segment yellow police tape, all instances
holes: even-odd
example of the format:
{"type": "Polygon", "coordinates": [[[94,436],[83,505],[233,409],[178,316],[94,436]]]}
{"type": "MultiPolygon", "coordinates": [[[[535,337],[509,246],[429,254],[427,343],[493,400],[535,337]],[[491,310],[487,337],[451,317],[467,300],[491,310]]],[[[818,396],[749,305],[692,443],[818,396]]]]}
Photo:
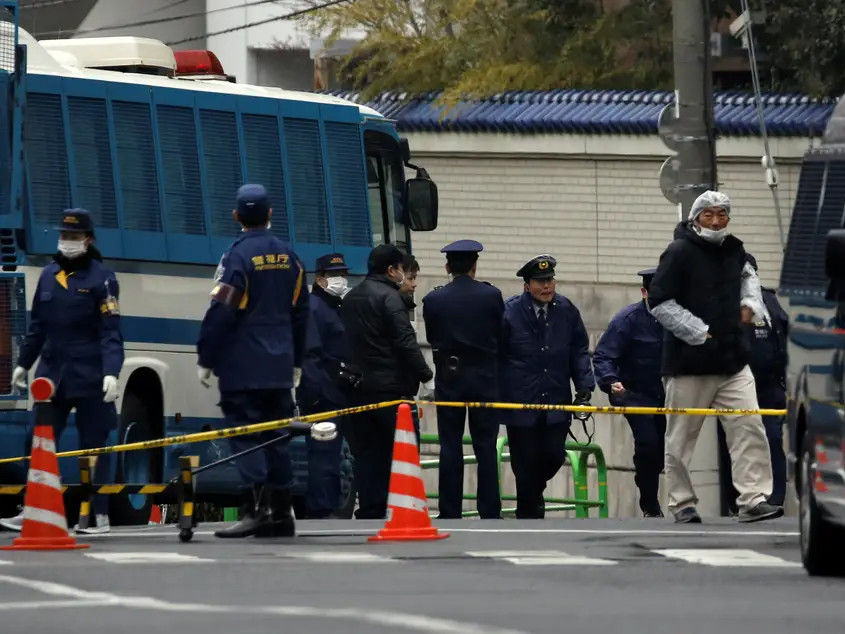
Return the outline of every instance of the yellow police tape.
{"type": "MultiPolygon", "coordinates": [[[[394,400],[290,418],[210,431],[113,446],[56,453],[57,457],[77,457],[158,448],[179,444],[187,444],[270,431],[286,427],[296,422],[304,423],[325,421],[333,418],[391,407],[404,403],[451,407],[488,408],[492,409],[581,412],[597,414],[673,415],[704,416],[733,416],[757,414],[764,416],[782,416],[788,412],[784,409],[749,409],[668,408],[628,406],[622,407],[606,406],[530,404],[487,402],[469,402],[394,400]]],[[[0,459],[0,464],[16,462],[26,460],[29,456],[0,459]]]]}

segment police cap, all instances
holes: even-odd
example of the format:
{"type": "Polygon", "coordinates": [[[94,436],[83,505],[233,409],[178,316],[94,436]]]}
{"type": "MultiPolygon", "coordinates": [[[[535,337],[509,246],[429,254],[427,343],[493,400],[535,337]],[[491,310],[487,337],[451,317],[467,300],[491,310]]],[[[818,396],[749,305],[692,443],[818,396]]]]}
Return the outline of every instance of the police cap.
{"type": "Polygon", "coordinates": [[[648,289],[653,278],[657,270],[656,268],[650,268],[638,272],[637,275],[642,278],[642,287],[648,289]]]}
{"type": "Polygon", "coordinates": [[[556,259],[549,254],[542,254],[534,257],[521,267],[517,273],[517,277],[522,277],[527,283],[530,279],[541,280],[554,278],[554,269],[556,265],[556,259]]]}
{"type": "Polygon", "coordinates": [[[237,196],[237,210],[238,218],[242,224],[254,226],[266,223],[269,215],[270,205],[268,198],[267,192],[263,185],[257,184],[245,184],[238,189],[237,196]]]}
{"type": "Polygon", "coordinates": [[[62,212],[62,218],[61,222],[55,229],[61,232],[75,232],[94,233],[94,223],[91,214],[88,210],[80,208],[68,209],[62,212]]]}
{"type": "Polygon", "coordinates": [[[348,266],[346,265],[344,256],[340,253],[331,253],[318,257],[316,261],[316,271],[348,271],[348,266]]]}
{"type": "Polygon", "coordinates": [[[466,253],[472,253],[476,254],[483,251],[483,246],[481,243],[474,240],[465,239],[456,241],[445,246],[441,249],[441,253],[449,254],[466,253]]]}

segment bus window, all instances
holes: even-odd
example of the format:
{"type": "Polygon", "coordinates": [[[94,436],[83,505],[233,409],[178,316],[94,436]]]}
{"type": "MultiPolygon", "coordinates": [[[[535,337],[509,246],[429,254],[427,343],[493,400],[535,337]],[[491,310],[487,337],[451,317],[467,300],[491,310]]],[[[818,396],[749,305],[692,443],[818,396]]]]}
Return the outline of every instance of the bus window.
{"type": "Polygon", "coordinates": [[[403,174],[398,152],[398,144],[395,139],[385,134],[367,130],[365,137],[367,168],[368,193],[373,233],[374,245],[389,243],[395,244],[404,251],[408,251],[408,228],[404,220],[401,207],[403,198],[403,174]]]}

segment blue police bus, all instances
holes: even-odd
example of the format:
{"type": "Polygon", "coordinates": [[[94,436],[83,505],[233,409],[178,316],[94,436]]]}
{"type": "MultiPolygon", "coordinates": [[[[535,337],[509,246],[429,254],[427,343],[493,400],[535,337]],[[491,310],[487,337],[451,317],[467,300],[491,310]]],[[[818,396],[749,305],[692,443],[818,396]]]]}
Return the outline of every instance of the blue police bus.
{"type": "MultiPolygon", "coordinates": [[[[272,230],[291,243],[311,272],[319,254],[342,251],[354,276],[366,273],[366,257],[374,244],[391,242],[408,251],[411,230],[432,230],[437,224],[436,188],[423,169],[411,166],[407,142],[399,137],[394,123],[370,108],[329,96],[233,83],[212,53],[204,51],[175,52],[157,40],[127,37],[37,41],[17,26],[13,2],[0,1],[0,98],[7,106],[0,109],[0,418],[0,458],[24,454],[31,402],[9,384],[39,272],[56,250],[57,234],[52,228],[63,208],[83,207],[95,214],[97,245],[121,284],[121,319],[127,357],[120,376],[119,427],[110,444],[133,442],[212,429],[220,418],[216,387],[202,389],[195,377],[197,336],[218,260],[239,231],[231,216],[235,192],[246,181],[266,185],[274,208],[272,230]],[[405,179],[404,166],[416,168],[416,177],[405,179]]],[[[180,455],[200,455],[203,465],[227,455],[225,440],[118,455],[112,476],[116,482],[161,482],[175,475],[180,455]]],[[[199,499],[211,500],[235,492],[239,482],[232,464],[198,475],[199,499]]],[[[152,501],[148,496],[128,495],[112,502],[112,523],[147,523],[152,501]]],[[[0,465],[0,482],[24,482],[23,463],[0,465]]],[[[60,451],[75,448],[78,439],[72,423],[59,442],[60,451]]],[[[62,460],[64,481],[78,481],[76,460],[62,460]]],[[[351,514],[351,474],[345,481],[344,513],[351,514]]],[[[3,513],[19,502],[0,496],[3,513]]]]}
{"type": "Polygon", "coordinates": [[[809,574],[845,576],[845,418],[845,229],[845,101],[840,100],[827,126],[821,146],[808,151],[804,156],[781,275],[780,291],[790,316],[788,385],[789,466],[799,500],[801,546],[803,563],[809,574]]]}

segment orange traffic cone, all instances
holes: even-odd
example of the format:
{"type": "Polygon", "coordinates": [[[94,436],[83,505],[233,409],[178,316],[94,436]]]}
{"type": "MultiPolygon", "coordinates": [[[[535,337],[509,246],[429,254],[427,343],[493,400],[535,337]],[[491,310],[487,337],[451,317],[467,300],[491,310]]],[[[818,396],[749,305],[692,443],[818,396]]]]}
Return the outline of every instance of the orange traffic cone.
{"type": "Polygon", "coordinates": [[[441,532],[432,525],[429,517],[416,436],[412,420],[411,410],[409,404],[401,404],[398,408],[388,500],[388,516],[384,528],[376,535],[369,537],[367,541],[399,541],[434,540],[447,538],[450,534],[441,532]]]}
{"type": "Polygon", "coordinates": [[[30,389],[35,402],[35,428],[33,438],[31,459],[25,496],[23,525],[20,537],[16,538],[11,546],[1,546],[0,550],[61,550],[89,548],[89,544],[77,544],[76,540],[68,534],[66,518],[52,425],[52,398],[55,388],[50,379],[40,378],[33,381],[30,389]]]}
{"type": "Polygon", "coordinates": [[[163,523],[162,518],[162,511],[161,506],[155,504],[152,505],[151,512],[148,523],[150,525],[163,523]]]}

